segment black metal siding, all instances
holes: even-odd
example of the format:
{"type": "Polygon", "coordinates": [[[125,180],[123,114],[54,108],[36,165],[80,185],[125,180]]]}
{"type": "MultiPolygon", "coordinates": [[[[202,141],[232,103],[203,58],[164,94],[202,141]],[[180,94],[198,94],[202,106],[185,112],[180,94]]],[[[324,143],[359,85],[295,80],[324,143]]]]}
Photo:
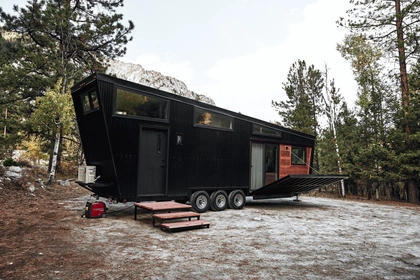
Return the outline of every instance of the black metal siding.
{"type": "MultiPolygon", "coordinates": [[[[79,123],[80,131],[88,165],[98,165],[98,173],[104,178],[116,184],[115,192],[119,192],[119,199],[134,200],[141,200],[137,195],[137,181],[140,126],[157,126],[169,130],[168,143],[168,157],[167,198],[187,197],[191,189],[239,188],[247,190],[249,186],[250,170],[250,141],[257,141],[290,144],[314,147],[314,137],[259,120],[209,105],[137,84],[132,83],[105,75],[97,74],[98,91],[101,104],[100,111],[83,116],[81,105],[74,94],[76,113],[79,123]],[[121,86],[158,96],[169,100],[169,117],[167,122],[113,115],[113,108],[116,86],[121,86]],[[194,105],[209,109],[234,117],[233,131],[193,126],[194,105]],[[282,131],[282,138],[265,135],[258,135],[252,134],[253,122],[282,131]],[[177,145],[176,140],[177,134],[182,134],[183,145],[177,145]]],[[[81,91],[86,92],[84,87],[81,91]]]]}
{"type": "Polygon", "coordinates": [[[98,194],[113,197],[120,197],[120,193],[118,187],[118,183],[115,171],[114,164],[107,126],[104,116],[104,109],[106,109],[106,100],[104,100],[102,92],[98,92],[99,105],[99,109],[84,114],[79,94],[85,92],[97,87],[97,83],[91,83],[82,90],[78,91],[73,94],[73,100],[78,123],[79,130],[87,165],[91,165],[96,166],[96,173],[101,176],[100,181],[107,182],[107,185],[111,185],[111,187],[102,187],[95,190],[98,194]]]}

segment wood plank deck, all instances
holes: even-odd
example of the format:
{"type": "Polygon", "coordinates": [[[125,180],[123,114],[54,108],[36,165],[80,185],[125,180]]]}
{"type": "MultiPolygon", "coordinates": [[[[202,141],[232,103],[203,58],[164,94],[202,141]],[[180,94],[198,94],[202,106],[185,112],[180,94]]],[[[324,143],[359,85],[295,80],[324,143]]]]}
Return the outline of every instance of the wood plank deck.
{"type": "Polygon", "coordinates": [[[163,213],[153,214],[152,217],[152,222],[154,227],[155,225],[155,220],[159,220],[162,222],[161,223],[165,220],[188,218],[190,222],[191,220],[191,218],[197,218],[198,221],[200,218],[200,214],[195,212],[189,211],[187,212],[179,212],[167,213],[163,213]]]}
{"type": "Polygon", "coordinates": [[[162,201],[160,202],[142,202],[134,203],[134,220],[138,219],[137,218],[137,208],[141,208],[154,212],[161,211],[165,211],[169,212],[174,211],[184,211],[191,210],[192,206],[190,205],[179,203],[172,201],[162,201]]]}
{"type": "Polygon", "coordinates": [[[210,224],[210,222],[203,220],[191,220],[193,221],[176,222],[166,223],[162,223],[160,226],[162,230],[165,230],[171,232],[174,230],[182,230],[198,228],[206,227],[209,228],[210,224]]]}
{"type": "Polygon", "coordinates": [[[192,206],[190,205],[179,203],[172,201],[165,201],[163,202],[147,202],[135,203],[135,206],[152,211],[175,210],[187,210],[192,208],[192,206]]]}

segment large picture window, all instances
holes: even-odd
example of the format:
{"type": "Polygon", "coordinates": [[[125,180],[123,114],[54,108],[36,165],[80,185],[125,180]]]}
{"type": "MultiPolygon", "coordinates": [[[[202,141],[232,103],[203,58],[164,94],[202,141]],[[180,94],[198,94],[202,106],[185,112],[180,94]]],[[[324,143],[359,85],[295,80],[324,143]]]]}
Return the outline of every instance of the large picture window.
{"type": "Polygon", "coordinates": [[[115,114],[141,117],[168,120],[168,101],[163,99],[126,90],[118,88],[117,90],[116,99],[115,114]]]}
{"type": "Polygon", "coordinates": [[[296,147],[292,147],[292,164],[299,165],[303,165],[307,163],[305,163],[306,157],[306,151],[305,147],[298,147],[294,146],[296,147]]]}
{"type": "Polygon", "coordinates": [[[233,118],[228,116],[210,111],[196,107],[195,109],[194,116],[194,124],[197,125],[207,126],[217,128],[232,130],[233,128],[233,118]]]}

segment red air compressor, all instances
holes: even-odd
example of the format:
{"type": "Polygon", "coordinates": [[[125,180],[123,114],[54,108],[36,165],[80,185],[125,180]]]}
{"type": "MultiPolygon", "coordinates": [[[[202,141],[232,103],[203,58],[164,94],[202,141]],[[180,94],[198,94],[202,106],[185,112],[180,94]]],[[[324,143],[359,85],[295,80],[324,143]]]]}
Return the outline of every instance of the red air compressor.
{"type": "Polygon", "coordinates": [[[101,218],[99,217],[105,218],[106,216],[106,210],[107,210],[106,206],[104,202],[98,201],[92,202],[88,201],[86,204],[85,209],[85,214],[81,217],[92,218],[101,218]]]}

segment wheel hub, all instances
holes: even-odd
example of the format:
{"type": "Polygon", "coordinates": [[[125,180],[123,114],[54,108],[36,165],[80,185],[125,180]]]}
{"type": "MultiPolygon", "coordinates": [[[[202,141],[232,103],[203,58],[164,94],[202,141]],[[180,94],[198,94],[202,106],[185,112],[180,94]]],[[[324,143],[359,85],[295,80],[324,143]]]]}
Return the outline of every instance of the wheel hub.
{"type": "Polygon", "coordinates": [[[222,206],[226,205],[226,200],[225,196],[221,195],[219,195],[218,197],[217,195],[216,202],[217,206],[220,207],[224,207],[222,206]]]}
{"type": "Polygon", "coordinates": [[[196,200],[196,204],[199,209],[203,209],[207,206],[208,202],[207,198],[204,195],[200,195],[196,200]]]}

